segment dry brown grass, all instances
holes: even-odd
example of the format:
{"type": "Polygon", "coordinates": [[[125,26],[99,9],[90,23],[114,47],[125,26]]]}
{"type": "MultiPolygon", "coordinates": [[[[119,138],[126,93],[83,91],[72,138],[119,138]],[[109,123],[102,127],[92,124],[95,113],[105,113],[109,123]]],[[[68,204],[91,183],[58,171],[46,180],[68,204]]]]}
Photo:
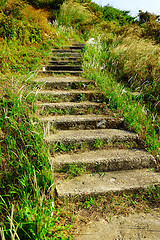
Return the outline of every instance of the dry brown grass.
{"type": "Polygon", "coordinates": [[[109,61],[112,69],[120,80],[124,81],[135,90],[142,91],[144,94],[145,98],[149,98],[150,101],[156,104],[158,104],[160,93],[160,75],[159,77],[160,69],[160,46],[153,43],[152,41],[141,39],[137,37],[126,37],[116,46],[112,46],[110,50],[111,54],[109,61]]]}

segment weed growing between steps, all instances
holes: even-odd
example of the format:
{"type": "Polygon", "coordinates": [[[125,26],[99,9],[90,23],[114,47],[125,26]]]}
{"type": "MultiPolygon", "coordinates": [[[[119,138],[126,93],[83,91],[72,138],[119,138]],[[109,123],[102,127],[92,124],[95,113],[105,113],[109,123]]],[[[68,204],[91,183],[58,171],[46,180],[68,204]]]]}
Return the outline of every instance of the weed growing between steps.
{"type": "Polygon", "coordinates": [[[90,142],[72,143],[68,143],[66,144],[62,142],[59,141],[54,143],[49,143],[49,147],[48,145],[51,154],[53,155],[59,153],[63,154],[68,153],[78,153],[86,151],[102,149],[114,149],[112,148],[118,149],[116,148],[123,149],[133,149],[137,148],[138,149],[142,149],[143,147],[143,146],[139,141],[139,143],[135,141],[128,141],[124,142],[118,141],[105,141],[100,139],[96,139],[90,142]]]}
{"type": "Polygon", "coordinates": [[[105,216],[106,219],[111,220],[111,218],[115,215],[122,215],[127,216],[128,214],[138,212],[138,213],[143,212],[148,213],[146,212],[151,212],[152,210],[156,211],[157,210],[158,212],[159,206],[160,190],[159,186],[155,186],[147,189],[139,190],[135,193],[122,193],[112,194],[112,193],[107,196],[103,196],[95,198],[91,197],[82,202],[76,201],[75,207],[74,209],[78,214],[79,215],[75,214],[75,219],[78,221],[76,222],[83,221],[87,222],[95,218],[95,214],[98,219],[98,216],[101,217],[105,216]]]}
{"type": "Polygon", "coordinates": [[[77,176],[79,176],[85,173],[86,172],[86,168],[84,164],[77,165],[75,164],[67,164],[66,167],[61,170],[61,172],[67,173],[67,174],[69,178],[73,178],[77,176]]]}
{"type": "Polygon", "coordinates": [[[106,58],[106,46],[104,47],[99,38],[94,44],[86,46],[86,50],[84,54],[84,62],[83,64],[84,74],[87,78],[95,80],[100,88],[106,95],[109,99],[109,104],[112,109],[116,109],[120,115],[124,117],[125,123],[129,126],[130,130],[132,130],[139,134],[140,138],[147,150],[153,154],[157,160],[157,167],[159,167],[160,159],[160,138],[159,118],[158,114],[153,113],[145,107],[143,99],[143,94],[139,100],[127,89],[121,84],[115,81],[114,75],[103,69],[104,62],[106,58]]]}

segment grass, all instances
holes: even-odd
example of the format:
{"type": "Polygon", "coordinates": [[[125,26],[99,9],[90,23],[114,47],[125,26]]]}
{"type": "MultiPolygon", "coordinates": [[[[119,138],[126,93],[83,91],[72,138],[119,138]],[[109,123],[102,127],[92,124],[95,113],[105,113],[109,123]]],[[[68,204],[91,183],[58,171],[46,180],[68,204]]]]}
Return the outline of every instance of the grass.
{"type": "Polygon", "coordinates": [[[3,228],[6,238],[9,239],[12,234],[16,234],[21,238],[30,239],[30,237],[37,239],[41,239],[48,234],[47,231],[54,226],[53,222],[49,221],[50,215],[53,210],[51,204],[54,200],[53,195],[53,180],[50,171],[47,170],[50,166],[46,149],[43,140],[43,136],[40,127],[37,125],[33,125],[29,115],[30,113],[24,103],[22,91],[15,95],[13,91],[17,90],[17,87],[10,92],[8,92],[8,96],[2,99],[0,103],[1,107],[1,116],[0,127],[3,134],[1,141],[1,200],[0,204],[2,221],[1,228],[3,228]],[[12,231],[7,228],[12,225],[12,231]],[[46,199],[46,193],[48,193],[48,197],[46,199]],[[4,217],[8,215],[8,219],[4,217]]]}
{"type": "MultiPolygon", "coordinates": [[[[72,239],[68,231],[71,225],[62,226],[62,218],[59,212],[54,205],[54,181],[51,170],[47,150],[43,140],[43,132],[39,123],[34,124],[34,120],[32,120],[31,115],[35,110],[35,96],[31,94],[33,89],[30,85],[31,79],[35,78],[37,71],[41,65],[46,63],[50,56],[51,48],[60,47],[66,44],[70,44],[72,38],[79,41],[80,37],[76,35],[74,30],[61,26],[49,25],[46,20],[47,14],[44,10],[37,10],[26,4],[23,5],[21,1],[12,0],[7,0],[0,7],[5,13],[2,17],[2,10],[0,16],[1,25],[0,30],[2,38],[0,38],[0,64],[1,68],[0,77],[0,164],[1,171],[0,180],[0,217],[1,221],[0,228],[0,234],[3,240],[12,239],[72,239]],[[2,26],[8,26],[10,20],[16,25],[12,32],[2,26]],[[10,16],[6,17],[7,10],[10,16]],[[18,11],[17,16],[13,10],[18,11]],[[7,30],[2,32],[5,28],[7,30]]],[[[12,30],[13,25],[9,26],[12,30]]]]}
{"type": "Polygon", "coordinates": [[[158,209],[159,207],[159,194],[160,194],[159,190],[159,186],[155,186],[144,190],[140,189],[137,193],[125,193],[111,194],[107,196],[105,196],[94,198],[93,197],[86,199],[83,203],[79,203],[79,207],[81,206],[82,208],[87,209],[91,212],[95,211],[100,214],[100,213],[103,214],[109,218],[114,215],[120,215],[122,214],[126,216],[131,212],[139,212],[143,211],[147,213],[147,212],[158,209]]]}
{"type": "MultiPolygon", "coordinates": [[[[142,94],[147,106],[148,107],[156,112],[157,110],[159,113],[159,95],[160,91],[159,84],[160,84],[159,79],[159,56],[160,50],[159,45],[156,45],[149,41],[142,39],[138,39],[131,37],[127,37],[122,39],[120,43],[115,46],[115,43],[111,46],[109,48],[109,53],[105,55],[104,63],[106,64],[105,68],[115,76],[118,81],[122,81],[125,85],[130,87],[132,91],[137,91],[142,94]]],[[[107,44],[104,50],[108,49],[108,45],[107,44]]]]}
{"type": "Polygon", "coordinates": [[[111,109],[117,110],[120,115],[124,117],[124,121],[129,126],[130,130],[132,130],[139,134],[140,138],[147,150],[153,154],[157,160],[157,167],[159,167],[160,155],[160,141],[159,143],[160,130],[157,126],[158,122],[158,114],[153,113],[145,107],[145,102],[142,96],[138,101],[135,97],[130,90],[126,88],[123,84],[118,83],[115,79],[114,75],[107,71],[103,66],[103,61],[105,58],[106,53],[102,43],[97,39],[96,44],[92,45],[87,45],[86,50],[84,54],[84,64],[83,62],[84,76],[90,79],[94,79],[99,87],[105,94],[109,100],[109,104],[111,109]],[[101,59],[101,61],[98,60],[101,59]]]}
{"type": "Polygon", "coordinates": [[[65,166],[66,167],[62,169],[61,172],[67,173],[67,174],[69,178],[73,178],[77,176],[79,176],[85,173],[86,171],[86,166],[85,168],[84,164],[79,165],[73,164],[68,164],[65,166]]]}
{"type": "Polygon", "coordinates": [[[99,139],[95,139],[95,140],[89,142],[75,143],[64,143],[59,141],[54,143],[49,143],[49,146],[50,152],[53,156],[56,153],[62,153],[60,154],[71,153],[76,153],[93,150],[104,149],[111,149],[115,148],[124,149],[136,149],[134,148],[142,149],[143,147],[142,143],[139,143],[135,141],[128,141],[124,142],[118,141],[107,141],[99,139]]]}

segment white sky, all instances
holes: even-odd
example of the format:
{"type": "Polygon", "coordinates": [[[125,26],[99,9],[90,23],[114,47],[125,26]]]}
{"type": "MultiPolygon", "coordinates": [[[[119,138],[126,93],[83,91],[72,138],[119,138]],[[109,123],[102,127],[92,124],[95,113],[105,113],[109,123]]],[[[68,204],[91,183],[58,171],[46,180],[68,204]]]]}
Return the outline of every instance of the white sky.
{"type": "Polygon", "coordinates": [[[94,2],[100,5],[105,6],[109,4],[111,6],[117,8],[121,10],[125,10],[130,11],[130,14],[134,16],[138,15],[139,10],[146,11],[151,12],[149,13],[154,13],[158,15],[160,15],[160,0],[91,0],[94,2]]]}

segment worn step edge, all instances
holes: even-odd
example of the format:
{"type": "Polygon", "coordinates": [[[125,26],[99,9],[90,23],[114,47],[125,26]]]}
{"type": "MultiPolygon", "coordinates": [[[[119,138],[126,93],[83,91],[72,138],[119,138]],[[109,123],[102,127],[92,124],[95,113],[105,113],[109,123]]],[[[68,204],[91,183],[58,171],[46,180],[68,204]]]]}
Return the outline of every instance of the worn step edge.
{"type": "Polygon", "coordinates": [[[54,64],[56,65],[52,64],[54,65],[48,64],[50,65],[44,65],[41,67],[50,68],[48,67],[53,68],[55,67],[56,68],[81,68],[81,64],[77,65],[60,65],[54,64]]]}
{"type": "Polygon", "coordinates": [[[87,83],[94,83],[92,84],[96,83],[92,80],[88,80],[80,77],[73,76],[71,77],[46,77],[38,78],[31,81],[34,83],[44,82],[47,83],[68,83],[72,82],[70,83],[77,82],[75,83],[79,82],[77,83],[81,82],[84,83],[82,82],[87,83]]]}
{"type": "Polygon", "coordinates": [[[43,71],[38,71],[39,74],[69,74],[73,75],[71,74],[78,75],[82,73],[82,71],[75,71],[77,70],[73,71],[69,71],[65,70],[66,71],[60,70],[59,71],[57,70],[53,71],[55,70],[47,70],[43,71]]]}
{"type": "Polygon", "coordinates": [[[49,107],[54,108],[59,108],[61,109],[64,108],[62,109],[67,108],[74,108],[74,107],[76,108],[85,107],[83,108],[88,107],[86,108],[91,107],[97,107],[101,105],[100,103],[86,101],[84,102],[69,102],[53,103],[36,103],[36,106],[39,108],[45,108],[43,107],[51,108],[49,107]]]}
{"type": "Polygon", "coordinates": [[[77,89],[79,90],[72,89],[74,90],[41,90],[37,93],[36,91],[36,94],[41,95],[50,95],[59,97],[63,96],[64,97],[74,95],[84,94],[87,95],[92,95],[103,94],[102,92],[93,90],[85,90],[77,89]]]}
{"type": "Polygon", "coordinates": [[[81,49],[79,49],[73,48],[73,49],[68,47],[68,49],[53,49],[51,50],[53,54],[54,53],[71,53],[69,52],[74,53],[80,53],[81,51],[81,49]]]}
{"type": "Polygon", "coordinates": [[[75,56],[70,57],[64,56],[57,57],[59,56],[53,57],[53,56],[49,59],[53,60],[51,61],[55,60],[53,61],[58,60],[56,61],[65,60],[75,60],[73,61],[78,60],[76,61],[81,60],[82,60],[82,56],[78,57],[79,56],[73,57],[75,56]]]}
{"type": "Polygon", "coordinates": [[[64,46],[64,50],[65,48],[74,49],[83,49],[85,46],[85,44],[75,44],[68,46],[64,46]]]}
{"type": "Polygon", "coordinates": [[[95,86],[95,82],[91,80],[86,80],[76,76],[72,76],[72,77],[65,78],[59,77],[60,78],[54,77],[46,77],[38,78],[37,80],[33,80],[32,83],[35,84],[43,84],[43,89],[50,90],[55,89],[53,88],[59,87],[61,89],[69,87],[73,87],[77,86],[78,89],[87,87],[91,87],[90,86],[92,83],[93,87],[95,86]]]}
{"type": "Polygon", "coordinates": [[[66,115],[62,116],[55,116],[39,117],[39,121],[43,123],[45,128],[45,124],[49,129],[51,125],[57,129],[74,129],[92,129],[97,128],[95,129],[106,128],[121,128],[123,127],[124,119],[114,115],[115,116],[97,115],[66,115]]]}
{"type": "Polygon", "coordinates": [[[94,93],[96,94],[103,93],[103,92],[95,90],[82,90],[80,89],[76,90],[78,89],[68,90],[59,90],[56,89],[52,90],[40,90],[39,93],[42,94],[57,95],[73,94],[71,93],[75,94],[79,94],[77,93],[82,94],[80,93],[89,94],[87,93],[91,94],[89,93],[94,94],[94,93]]]}
{"type": "Polygon", "coordinates": [[[45,141],[48,143],[56,142],[69,143],[73,144],[73,143],[92,142],[96,140],[96,139],[100,139],[103,141],[107,142],[112,141],[110,142],[121,141],[123,142],[128,141],[134,141],[138,140],[138,135],[134,133],[123,130],[115,129],[97,129],[95,130],[68,130],[60,131],[55,134],[52,134],[45,137],[45,141]]]}
{"type": "Polygon", "coordinates": [[[64,65],[58,66],[54,65],[56,66],[47,66],[45,67],[45,71],[55,71],[53,72],[58,71],[73,71],[71,72],[76,71],[77,72],[78,71],[82,71],[82,68],[78,66],[76,67],[77,66],[73,66],[69,67],[64,65]]]}
{"type": "Polygon", "coordinates": [[[69,51],[71,52],[53,52],[52,58],[53,57],[58,57],[56,56],[60,57],[63,56],[70,57],[74,56],[75,57],[82,57],[82,53],[80,52],[75,52],[69,51]]]}
{"type": "Polygon", "coordinates": [[[160,182],[160,174],[150,170],[146,169],[139,170],[130,170],[111,172],[107,172],[100,174],[86,174],[77,177],[73,179],[59,182],[55,180],[56,190],[57,195],[59,199],[64,200],[62,199],[73,198],[73,199],[77,198],[82,200],[92,196],[93,197],[107,195],[111,193],[126,192],[133,192],[139,189],[143,189],[151,186],[152,185],[158,185],[160,182]]]}
{"type": "Polygon", "coordinates": [[[54,157],[50,158],[50,163],[51,161],[54,169],[55,170],[62,170],[66,168],[67,168],[68,164],[74,164],[78,166],[84,165],[85,166],[87,171],[95,172],[96,171],[100,172],[115,171],[134,169],[148,168],[156,166],[155,165],[155,161],[154,157],[150,154],[143,150],[129,149],[113,149],[111,150],[103,150],[93,151],[76,154],[67,154],[54,157]]]}
{"type": "Polygon", "coordinates": [[[47,64],[49,64],[49,66],[56,65],[57,66],[58,65],[62,66],[66,65],[73,66],[71,65],[81,66],[81,61],[79,60],[75,60],[77,61],[73,60],[72,61],[70,60],[71,61],[63,60],[59,60],[55,61],[51,61],[47,64]]]}

